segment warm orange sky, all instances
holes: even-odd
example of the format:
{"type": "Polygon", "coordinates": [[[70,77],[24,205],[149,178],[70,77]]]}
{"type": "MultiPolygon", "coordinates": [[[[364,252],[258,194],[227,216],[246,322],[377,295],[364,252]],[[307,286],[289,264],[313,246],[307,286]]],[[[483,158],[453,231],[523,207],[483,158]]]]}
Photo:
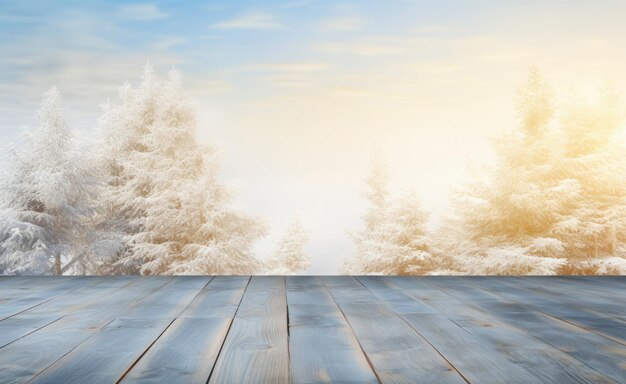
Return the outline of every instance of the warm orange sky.
{"type": "Polygon", "coordinates": [[[609,80],[619,90],[626,90],[626,27],[623,22],[626,6],[621,1],[506,1],[407,1],[353,2],[307,1],[275,2],[190,2],[182,6],[174,2],[54,5],[42,2],[40,9],[15,2],[0,9],[0,134],[7,141],[15,141],[22,125],[32,125],[38,98],[51,84],[63,91],[71,121],[80,130],[92,135],[98,114],[97,105],[115,96],[116,88],[126,80],[136,81],[146,60],[150,59],[161,72],[175,64],[185,75],[187,87],[199,101],[202,124],[198,133],[201,140],[220,146],[223,166],[222,180],[235,182],[241,207],[264,217],[272,226],[272,233],[258,248],[266,253],[294,211],[299,213],[311,239],[308,249],[313,258],[311,273],[333,273],[335,263],[353,251],[345,230],[356,229],[364,206],[358,191],[373,147],[383,153],[391,166],[393,192],[413,186],[435,218],[445,212],[448,186],[461,180],[467,161],[489,162],[489,138],[515,126],[514,96],[530,65],[538,66],[555,87],[561,101],[574,87],[585,95],[609,80]]]}

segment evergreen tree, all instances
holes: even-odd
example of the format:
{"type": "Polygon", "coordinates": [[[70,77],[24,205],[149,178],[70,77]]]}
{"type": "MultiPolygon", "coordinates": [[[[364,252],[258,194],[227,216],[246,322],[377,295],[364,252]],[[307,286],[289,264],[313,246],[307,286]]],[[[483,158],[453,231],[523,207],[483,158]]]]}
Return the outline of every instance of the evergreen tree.
{"type": "Polygon", "coordinates": [[[350,274],[366,273],[373,260],[383,256],[381,246],[384,241],[382,231],[386,220],[388,205],[388,196],[389,170],[379,154],[375,153],[371,160],[367,175],[365,179],[366,188],[364,192],[364,196],[369,204],[366,212],[363,217],[363,228],[361,231],[350,233],[355,246],[355,252],[352,258],[345,260],[343,264],[340,268],[343,272],[350,274]]]}
{"type": "Polygon", "coordinates": [[[355,245],[355,255],[343,264],[342,269],[345,273],[356,274],[394,274],[401,275],[430,273],[436,265],[433,256],[430,251],[425,227],[428,215],[422,211],[416,193],[408,193],[394,201],[389,201],[388,187],[389,177],[388,168],[378,155],[373,159],[366,181],[367,188],[365,195],[369,203],[369,208],[363,218],[364,227],[361,231],[351,234],[355,245]]]}
{"type": "Polygon", "coordinates": [[[578,97],[570,102],[561,120],[563,148],[563,155],[559,163],[563,177],[575,183],[577,191],[576,201],[561,212],[557,221],[551,229],[551,234],[562,242],[564,253],[571,262],[565,272],[578,273],[619,273],[626,273],[626,176],[626,161],[623,155],[626,151],[624,144],[614,138],[623,128],[623,113],[618,95],[610,89],[603,89],[597,102],[591,102],[578,97]]]}
{"type": "Polygon", "coordinates": [[[104,248],[113,258],[102,268],[119,273],[164,274],[247,274],[256,272],[260,263],[250,250],[253,242],[265,233],[265,226],[257,220],[233,209],[230,205],[230,193],[217,180],[217,165],[213,152],[197,143],[194,135],[197,127],[195,105],[182,88],[179,73],[172,71],[168,80],[162,81],[155,76],[152,67],[147,65],[142,82],[137,88],[126,84],[121,90],[119,104],[107,106],[99,124],[104,134],[104,148],[103,161],[108,177],[107,187],[103,197],[103,225],[108,233],[123,233],[121,246],[114,246],[115,238],[108,237],[111,246],[104,248]]]}
{"type": "Polygon", "coordinates": [[[300,219],[296,216],[291,221],[284,235],[279,240],[275,251],[268,263],[269,269],[269,273],[275,275],[291,275],[299,273],[310,267],[310,263],[309,258],[304,251],[304,247],[308,241],[308,237],[301,224],[300,219]]]}
{"type": "Polygon", "coordinates": [[[619,103],[613,94],[607,93],[597,105],[579,101],[571,105],[564,113],[559,124],[551,124],[554,111],[553,93],[536,69],[531,69],[527,84],[519,91],[518,106],[521,124],[518,129],[504,135],[494,143],[497,161],[492,169],[472,174],[472,181],[454,192],[453,204],[460,237],[443,246],[446,252],[457,256],[454,261],[456,270],[464,273],[487,274],[526,274],[593,273],[600,268],[617,272],[623,255],[626,188],[624,174],[625,164],[622,145],[612,139],[621,125],[619,103]],[[608,267],[605,263],[607,257],[612,257],[608,267]]]}
{"type": "Polygon", "coordinates": [[[87,226],[94,212],[98,181],[95,169],[90,163],[86,146],[76,139],[62,115],[60,107],[60,94],[54,87],[45,94],[39,113],[39,128],[26,136],[24,146],[12,154],[11,165],[0,186],[0,272],[4,274],[50,274],[59,275],[70,272],[75,259],[82,255],[86,244],[87,226]]]}

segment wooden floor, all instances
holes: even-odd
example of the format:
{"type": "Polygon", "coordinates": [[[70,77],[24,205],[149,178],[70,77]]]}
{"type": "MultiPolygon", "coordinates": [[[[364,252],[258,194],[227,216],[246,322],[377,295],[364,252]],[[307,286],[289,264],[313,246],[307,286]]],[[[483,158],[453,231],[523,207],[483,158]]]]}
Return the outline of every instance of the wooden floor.
{"type": "Polygon", "coordinates": [[[626,278],[612,277],[430,277],[426,278],[372,277],[122,277],[0,278],[0,383],[113,383],[117,382],[168,383],[314,383],[321,382],[354,383],[626,383],[626,278]]]}

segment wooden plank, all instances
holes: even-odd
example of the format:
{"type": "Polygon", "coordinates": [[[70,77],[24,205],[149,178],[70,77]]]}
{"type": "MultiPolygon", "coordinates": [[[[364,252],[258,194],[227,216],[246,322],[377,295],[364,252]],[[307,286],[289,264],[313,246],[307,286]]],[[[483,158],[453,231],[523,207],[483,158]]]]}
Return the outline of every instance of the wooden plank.
{"type": "Polygon", "coordinates": [[[46,302],[26,310],[22,314],[46,316],[69,315],[94,306],[96,305],[99,299],[105,299],[108,294],[119,290],[129,285],[136,280],[131,277],[121,276],[119,277],[109,277],[105,279],[101,279],[97,277],[89,277],[93,282],[60,296],[58,296],[46,302]]]}
{"type": "Polygon", "coordinates": [[[613,290],[617,293],[624,292],[626,289],[626,276],[559,276],[559,280],[564,281],[570,281],[578,285],[588,285],[594,287],[601,287],[605,289],[613,290]]]}
{"type": "MultiPolygon", "coordinates": [[[[103,279],[102,277],[57,277],[58,281],[52,284],[48,278],[42,285],[46,288],[40,289],[36,289],[36,291],[25,295],[21,292],[17,292],[13,297],[5,297],[0,308],[0,320],[10,317],[42,304],[73,291],[103,279]]],[[[37,278],[30,279],[35,287],[38,287],[37,278]]]]}
{"type": "Polygon", "coordinates": [[[75,276],[65,276],[61,277],[45,276],[0,276],[2,283],[0,286],[0,303],[8,297],[13,297],[13,294],[18,293],[18,297],[26,295],[65,283],[69,280],[77,279],[75,276]]]}
{"type": "MultiPolygon", "coordinates": [[[[66,277],[56,277],[58,278],[39,276],[34,276],[30,277],[21,277],[9,278],[8,282],[0,287],[0,304],[7,304],[13,300],[22,298],[26,296],[30,296],[49,290],[65,290],[69,286],[70,288],[74,287],[75,282],[80,280],[89,279],[89,277],[80,276],[66,277]]],[[[91,277],[91,280],[95,278],[102,279],[102,277],[91,277]]]]}
{"type": "MultiPolygon", "coordinates": [[[[168,284],[158,291],[158,295],[153,295],[147,299],[139,302],[131,309],[123,313],[122,316],[136,318],[151,318],[162,317],[169,318],[178,316],[196,297],[200,292],[209,282],[211,278],[207,276],[177,276],[168,284]]],[[[144,279],[151,277],[145,276],[144,279]]]]}
{"type": "Polygon", "coordinates": [[[1,276],[0,277],[0,289],[6,289],[6,288],[18,283],[18,281],[17,276],[9,276],[3,275],[1,276]]]}
{"type": "Polygon", "coordinates": [[[458,373],[432,346],[395,313],[391,309],[386,303],[375,296],[352,277],[324,277],[323,280],[352,328],[378,377],[381,383],[465,383],[464,379],[458,373]],[[353,295],[359,298],[356,302],[349,299],[353,295]]]}
{"type": "Polygon", "coordinates": [[[0,349],[0,383],[21,383],[27,381],[82,343],[118,316],[132,308],[144,299],[154,299],[154,294],[167,283],[171,282],[172,277],[159,277],[147,279],[136,278],[132,285],[110,291],[103,289],[98,296],[89,296],[84,299],[91,301],[79,310],[0,349]]]}
{"type": "Polygon", "coordinates": [[[231,307],[238,307],[250,277],[215,277],[187,307],[122,380],[124,382],[159,383],[205,383],[209,377],[229,328],[234,311],[231,312],[231,307]]]}
{"type": "MultiPolygon", "coordinates": [[[[29,293],[45,288],[46,276],[36,277],[12,276],[0,276],[0,304],[7,296],[11,296],[15,292],[22,290],[23,291],[30,291],[29,293]],[[37,279],[37,284],[33,284],[33,279],[37,279]]],[[[49,282],[56,283],[60,283],[57,281],[48,279],[49,282]]]]}
{"type": "Polygon", "coordinates": [[[358,277],[288,277],[245,277],[216,277],[207,284],[209,277],[151,277],[121,276],[104,278],[19,278],[0,281],[0,300],[24,310],[0,321],[0,382],[114,382],[120,379],[126,382],[245,382],[363,382],[576,383],[626,383],[626,346],[618,341],[624,334],[623,278],[467,277],[358,277]],[[94,282],[73,290],[74,279],[94,282]]]}
{"type": "Polygon", "coordinates": [[[82,384],[86,382],[97,383],[115,383],[126,370],[164,330],[174,320],[160,317],[154,318],[117,318],[87,341],[56,362],[33,379],[31,383],[47,383],[82,384]]]}
{"type": "Polygon", "coordinates": [[[34,382],[47,383],[61,382],[65,383],[102,382],[114,382],[122,378],[127,371],[145,352],[172,322],[177,315],[191,302],[210,279],[209,277],[177,277],[158,291],[158,295],[142,301],[109,324],[92,337],[64,356],[42,372],[35,378],[34,382]],[[120,344],[125,347],[119,349],[120,344]]]}
{"type": "Polygon", "coordinates": [[[349,382],[358,383],[379,383],[347,321],[322,282],[316,277],[299,277],[287,277],[287,300],[289,319],[289,343],[291,380],[295,383],[345,383],[349,382]]]}
{"type": "Polygon", "coordinates": [[[615,290],[603,285],[597,284],[582,284],[559,277],[551,276],[545,276],[541,278],[533,277],[527,279],[519,278],[511,283],[516,284],[523,288],[564,304],[577,307],[583,307],[587,311],[591,310],[595,313],[599,313],[603,316],[608,316],[618,320],[622,323],[622,326],[626,326],[626,321],[623,319],[626,315],[626,293],[623,289],[615,290]]]}
{"type": "Polygon", "coordinates": [[[364,281],[364,283],[375,291],[382,289],[402,289],[392,282],[397,281],[412,292],[430,297],[428,303],[449,319],[448,323],[423,315],[409,315],[403,316],[431,342],[472,382],[492,381],[497,382],[505,379],[496,377],[505,373],[510,376],[506,382],[539,382],[556,384],[565,382],[586,383],[616,383],[612,379],[592,369],[583,363],[510,324],[499,321],[491,315],[471,305],[472,300],[460,300],[427,284],[428,279],[411,279],[390,278],[364,281]],[[505,360],[494,366],[500,366],[496,373],[475,372],[477,364],[484,364],[485,361],[493,362],[505,360]],[[478,328],[465,328],[460,324],[480,324],[478,328]],[[473,350],[474,354],[469,358],[463,355],[473,350]],[[473,361],[477,356],[479,361],[473,361]]]}
{"type": "Polygon", "coordinates": [[[12,316],[0,321],[0,326],[3,331],[0,335],[0,348],[7,345],[16,340],[40,329],[67,315],[80,310],[87,305],[93,305],[95,300],[99,294],[105,294],[113,288],[120,288],[130,283],[132,280],[128,278],[113,278],[103,279],[96,277],[89,278],[93,283],[85,285],[79,288],[53,298],[52,299],[21,312],[20,314],[12,316]]]}
{"type": "Polygon", "coordinates": [[[250,281],[210,378],[210,383],[273,383],[277,384],[289,382],[289,367],[287,317],[285,286],[285,279],[281,277],[258,277],[254,276],[250,281]]]}
{"type": "MultiPolygon", "coordinates": [[[[566,365],[564,371],[576,370],[577,375],[581,375],[587,366],[617,382],[624,382],[626,378],[626,368],[623,363],[626,352],[626,347],[602,336],[559,319],[534,310],[518,303],[478,288],[452,281],[441,282],[441,289],[454,296],[458,296],[461,302],[467,302],[480,307],[509,326],[524,331],[528,335],[576,359],[579,363],[574,363],[550,354],[554,360],[566,365]]],[[[491,324],[483,324],[471,322],[459,322],[459,324],[475,333],[489,334],[499,330],[491,324]]],[[[607,382],[606,378],[599,377],[595,378],[586,377],[593,382],[607,382]]],[[[513,332],[507,329],[505,336],[513,337],[513,332]]],[[[530,347],[534,343],[526,341],[524,347],[530,347]]],[[[543,349],[540,353],[545,354],[550,350],[543,349]]],[[[433,286],[438,283],[428,280],[433,286]]]]}
{"type": "Polygon", "coordinates": [[[220,318],[220,317],[232,319],[236,312],[250,279],[250,276],[217,276],[202,290],[198,296],[189,306],[181,316],[187,316],[211,318],[220,318]]]}
{"type": "MultiPolygon", "coordinates": [[[[626,290],[622,289],[619,290],[611,289],[607,286],[601,285],[582,284],[577,287],[574,281],[570,281],[556,276],[554,279],[550,279],[547,284],[543,282],[541,292],[549,296],[551,299],[559,301],[565,305],[576,308],[585,307],[584,317],[590,314],[598,314],[603,318],[609,318],[613,321],[606,326],[622,327],[626,327],[626,290]]],[[[539,288],[527,282],[522,282],[522,287],[535,289],[539,288]]]]}
{"type": "MultiPolygon", "coordinates": [[[[482,343],[475,337],[460,327],[446,316],[438,313],[407,313],[399,315],[435,349],[470,383],[540,383],[541,381],[532,376],[528,371],[501,356],[497,351],[482,343]]],[[[372,280],[359,278],[374,294],[386,296],[392,295],[387,288],[372,286],[372,280]]],[[[384,279],[379,277],[376,281],[388,284],[384,279]]],[[[394,287],[396,291],[403,291],[394,287]]],[[[427,295],[431,292],[423,292],[427,295]]]]}
{"type": "Polygon", "coordinates": [[[2,321],[0,324],[0,348],[4,347],[9,344],[41,328],[46,326],[63,317],[63,315],[36,315],[23,314],[14,316],[2,321]]]}
{"type": "Polygon", "coordinates": [[[626,328],[623,321],[616,318],[603,315],[601,312],[587,309],[582,305],[578,305],[557,300],[546,295],[542,295],[520,286],[516,286],[513,281],[501,280],[492,280],[485,278],[471,280],[473,284],[509,299],[520,303],[531,308],[542,312],[546,314],[605,336],[613,340],[626,345],[626,328]]]}
{"type": "MultiPolygon", "coordinates": [[[[478,307],[510,326],[524,331],[529,335],[575,358],[603,374],[618,382],[626,382],[626,368],[623,363],[626,352],[626,347],[602,336],[546,315],[505,299],[490,292],[472,286],[462,281],[454,281],[426,280],[432,285],[446,292],[464,302],[471,302],[473,307],[478,307]]],[[[458,321],[459,325],[473,333],[484,333],[483,328],[493,328],[493,324],[481,321],[458,321]]]]}
{"type": "MultiPolygon", "coordinates": [[[[159,383],[206,383],[213,367],[231,322],[230,318],[181,317],[174,322],[122,380],[122,382],[159,383]]],[[[128,361],[134,361],[134,356],[128,361]]]]}

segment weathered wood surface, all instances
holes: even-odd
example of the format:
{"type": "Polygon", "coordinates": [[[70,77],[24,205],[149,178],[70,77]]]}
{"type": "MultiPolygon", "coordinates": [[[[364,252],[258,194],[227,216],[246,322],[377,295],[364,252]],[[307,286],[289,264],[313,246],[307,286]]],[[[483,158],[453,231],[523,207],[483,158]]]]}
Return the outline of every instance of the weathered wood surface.
{"type": "Polygon", "coordinates": [[[119,276],[115,277],[0,277],[0,383],[325,383],[626,383],[626,277],[248,277],[244,276],[144,277],[119,276]]]}

